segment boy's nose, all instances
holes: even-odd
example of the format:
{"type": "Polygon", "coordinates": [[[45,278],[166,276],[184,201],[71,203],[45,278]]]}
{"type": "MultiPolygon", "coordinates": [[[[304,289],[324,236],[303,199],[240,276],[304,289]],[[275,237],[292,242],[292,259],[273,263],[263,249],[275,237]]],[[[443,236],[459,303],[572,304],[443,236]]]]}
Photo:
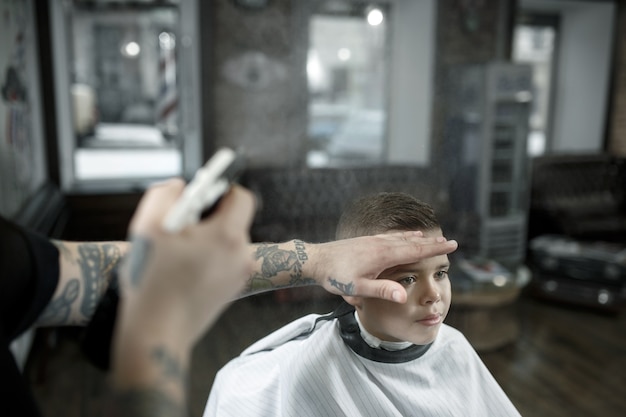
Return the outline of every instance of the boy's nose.
{"type": "Polygon", "coordinates": [[[420,294],[420,304],[426,305],[433,304],[441,300],[441,297],[438,289],[435,283],[431,278],[424,283],[423,289],[420,294]]]}

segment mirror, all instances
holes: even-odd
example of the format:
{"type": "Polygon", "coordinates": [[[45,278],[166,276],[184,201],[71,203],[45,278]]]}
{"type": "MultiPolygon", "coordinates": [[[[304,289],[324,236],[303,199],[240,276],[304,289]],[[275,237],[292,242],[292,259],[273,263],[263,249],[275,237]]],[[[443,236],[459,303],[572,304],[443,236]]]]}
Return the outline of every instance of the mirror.
{"type": "Polygon", "coordinates": [[[559,19],[557,15],[534,15],[522,14],[518,19],[514,29],[512,56],[514,62],[530,64],[533,70],[533,96],[531,114],[529,118],[528,155],[533,156],[539,156],[546,152],[546,141],[551,131],[551,110],[554,105],[554,83],[557,54],[557,36],[559,19]]]}
{"type": "Polygon", "coordinates": [[[178,131],[177,106],[176,33],[178,22],[178,13],[176,8],[161,6],[146,10],[102,10],[82,7],[80,2],[73,10],[69,31],[72,42],[71,53],[72,94],[74,125],[79,147],[108,146],[113,147],[130,146],[164,146],[170,142],[176,142],[178,131]]]}
{"type": "Polygon", "coordinates": [[[150,4],[123,3],[119,4],[75,1],[70,11],[67,28],[70,55],[68,64],[70,73],[73,126],[76,141],[75,172],[77,180],[99,178],[172,175],[180,175],[180,143],[178,109],[177,36],[179,24],[179,12],[175,3],[161,2],[150,4]],[[115,154],[115,163],[111,163],[110,154],[115,154]]]}
{"type": "Polygon", "coordinates": [[[59,132],[62,185],[64,189],[125,189],[143,185],[156,179],[187,174],[196,170],[202,159],[199,134],[200,96],[198,89],[198,59],[196,25],[181,23],[197,15],[195,2],[172,0],[139,1],[73,0],[65,2],[51,2],[53,57],[59,132]]]}
{"type": "Polygon", "coordinates": [[[387,60],[389,49],[386,29],[389,9],[380,5],[365,5],[361,3],[324,3],[309,19],[309,46],[306,66],[308,86],[308,142],[306,159],[308,167],[343,166],[381,163],[386,153],[386,127],[388,84],[387,60]]]}

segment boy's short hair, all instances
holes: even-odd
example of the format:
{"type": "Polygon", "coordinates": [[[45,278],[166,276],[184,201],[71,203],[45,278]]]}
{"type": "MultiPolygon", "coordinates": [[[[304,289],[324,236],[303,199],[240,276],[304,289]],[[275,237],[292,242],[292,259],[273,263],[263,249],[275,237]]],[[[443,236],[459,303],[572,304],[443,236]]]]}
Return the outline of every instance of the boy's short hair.
{"type": "Polygon", "coordinates": [[[425,232],[441,228],[433,208],[428,204],[419,200],[408,194],[400,192],[382,192],[357,199],[344,210],[339,220],[336,231],[336,239],[343,239],[385,233],[391,231],[406,231],[419,230],[425,232]]]}

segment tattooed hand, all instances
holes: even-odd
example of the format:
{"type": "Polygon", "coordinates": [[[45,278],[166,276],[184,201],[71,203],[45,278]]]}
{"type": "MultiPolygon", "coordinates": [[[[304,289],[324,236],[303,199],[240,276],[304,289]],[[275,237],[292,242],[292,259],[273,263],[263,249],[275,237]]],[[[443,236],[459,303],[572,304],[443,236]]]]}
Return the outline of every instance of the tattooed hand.
{"type": "Polygon", "coordinates": [[[394,266],[413,263],[425,258],[453,252],[458,246],[456,241],[448,241],[443,238],[426,238],[419,232],[399,232],[354,238],[319,244],[306,244],[310,262],[303,265],[303,274],[314,277],[316,282],[330,292],[336,294],[379,298],[402,303],[406,302],[406,292],[403,286],[391,280],[376,279],[383,271],[394,266]]]}
{"type": "Polygon", "coordinates": [[[122,268],[120,275],[122,302],[115,333],[113,364],[114,401],[113,412],[117,415],[182,415],[185,411],[185,381],[192,348],[222,310],[242,288],[251,270],[252,260],[250,256],[248,231],[252,218],[254,204],[251,193],[237,186],[224,197],[215,211],[209,218],[186,228],[179,233],[166,233],[161,228],[162,219],[184,189],[184,181],[172,180],[150,189],[142,199],[131,223],[132,248],[122,268]]]}

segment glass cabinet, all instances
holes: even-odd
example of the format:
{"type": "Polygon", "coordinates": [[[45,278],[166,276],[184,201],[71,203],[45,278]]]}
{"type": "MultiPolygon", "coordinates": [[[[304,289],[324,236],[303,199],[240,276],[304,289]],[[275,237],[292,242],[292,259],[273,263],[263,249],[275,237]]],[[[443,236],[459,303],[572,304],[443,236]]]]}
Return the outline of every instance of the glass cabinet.
{"type": "Polygon", "coordinates": [[[449,101],[450,109],[447,121],[448,127],[445,142],[450,155],[463,155],[458,162],[461,181],[457,178],[451,182],[463,185],[451,192],[452,198],[459,201],[457,209],[473,212],[478,217],[477,256],[514,264],[521,261],[525,255],[527,216],[529,197],[527,142],[532,95],[532,72],[530,66],[505,62],[493,62],[488,64],[464,66],[451,72],[450,79],[450,90],[457,99],[449,101]]]}

